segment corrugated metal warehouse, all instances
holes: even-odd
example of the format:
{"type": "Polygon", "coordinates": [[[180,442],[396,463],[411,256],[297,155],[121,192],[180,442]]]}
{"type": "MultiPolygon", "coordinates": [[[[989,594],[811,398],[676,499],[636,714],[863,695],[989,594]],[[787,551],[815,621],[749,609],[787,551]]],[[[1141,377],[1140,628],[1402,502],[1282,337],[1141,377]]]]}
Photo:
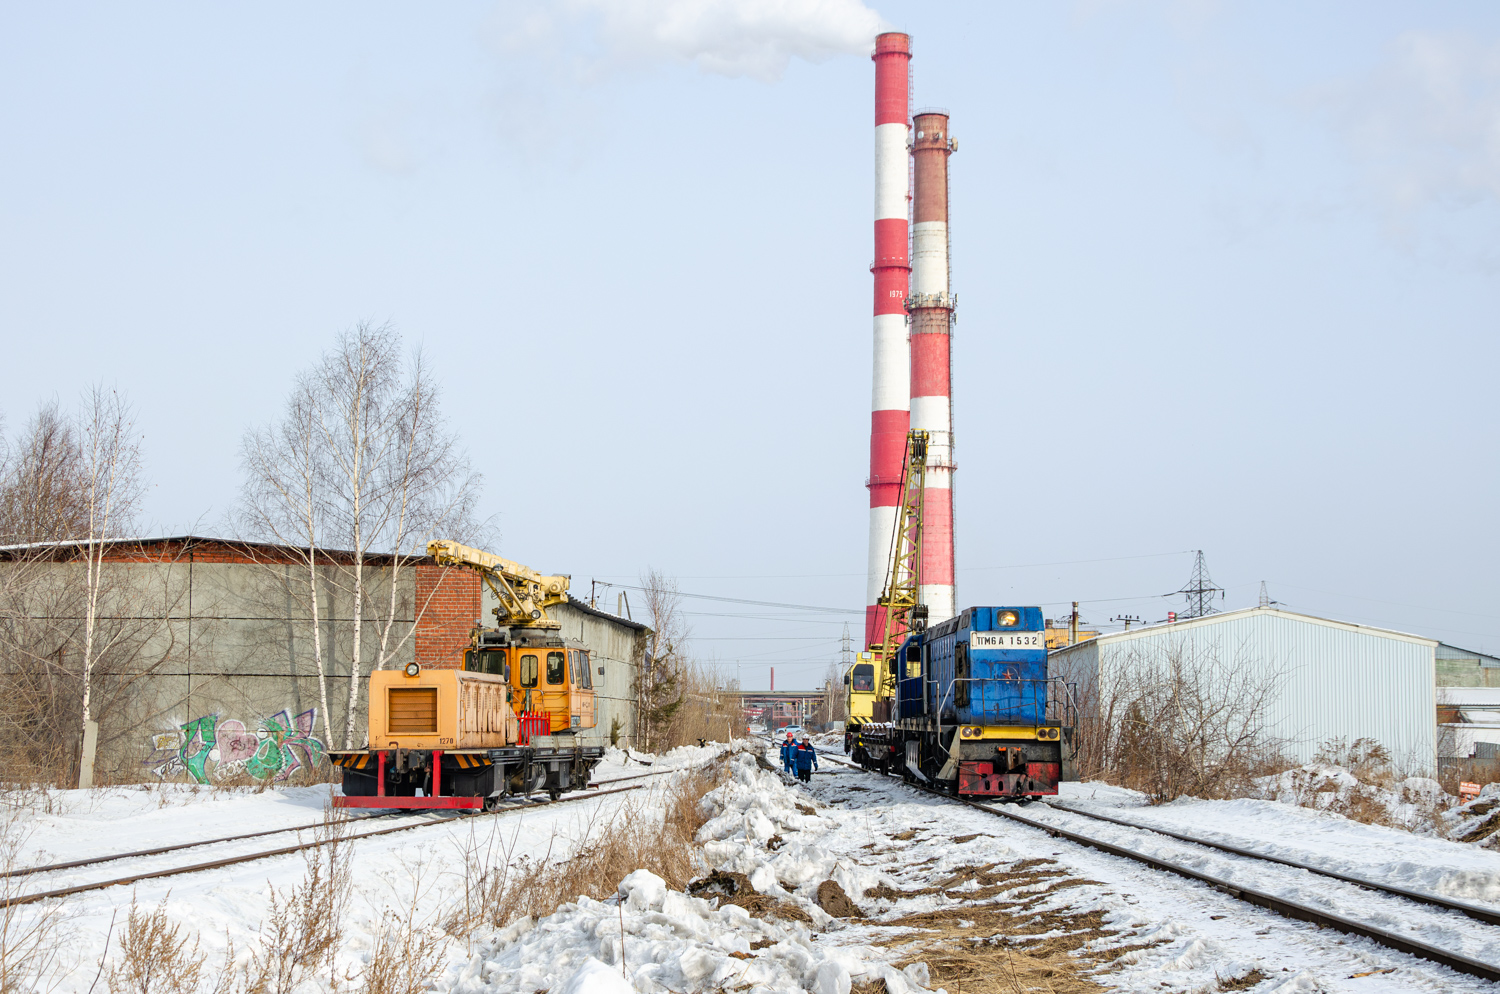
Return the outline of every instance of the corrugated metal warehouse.
{"type": "Polygon", "coordinates": [[[1265,687],[1264,730],[1297,762],[1309,762],[1322,744],[1334,739],[1371,738],[1382,744],[1402,770],[1433,772],[1436,764],[1436,658],[1440,643],[1433,639],[1269,608],[1258,607],[1102,636],[1050,653],[1052,674],[1077,683],[1080,706],[1087,714],[1129,693],[1133,677],[1176,661],[1185,666],[1232,674],[1246,686],[1265,687]]]}
{"type": "MultiPolygon", "coordinates": [[[[349,693],[352,607],[349,552],[318,550],[319,633],[329,696],[324,708],[314,658],[307,566],[298,550],[273,545],[186,536],[114,541],[106,548],[99,634],[110,643],[93,677],[93,709],[100,723],[98,773],[102,781],[137,779],[143,771],[204,781],[247,773],[256,779],[283,779],[302,763],[316,765],[325,749],[342,747],[349,693]],[[273,769],[248,757],[268,737],[286,749],[266,750],[281,764],[273,769]]],[[[366,674],[382,659],[382,629],[386,627],[384,666],[397,669],[414,659],[426,667],[460,667],[471,628],[479,618],[494,622],[481,598],[481,580],[473,570],[438,565],[429,558],[366,555],[361,674],[366,674]]],[[[74,545],[0,548],[0,568],[26,571],[32,582],[0,584],[9,685],[77,679],[84,565],[74,545]]],[[[610,741],[612,731],[622,745],[633,744],[635,729],[633,690],[647,627],[574,601],[548,609],[565,636],[585,643],[596,667],[597,725],[581,735],[590,745],[610,741]]],[[[365,737],[364,693],[361,686],[352,745],[359,746],[365,737]]]]}

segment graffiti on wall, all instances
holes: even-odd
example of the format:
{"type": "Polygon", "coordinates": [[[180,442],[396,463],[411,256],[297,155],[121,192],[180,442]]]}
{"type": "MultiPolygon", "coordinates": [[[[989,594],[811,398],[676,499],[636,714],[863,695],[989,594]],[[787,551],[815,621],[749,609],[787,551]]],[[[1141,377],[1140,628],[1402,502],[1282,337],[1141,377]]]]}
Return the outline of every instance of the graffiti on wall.
{"type": "Polygon", "coordinates": [[[258,780],[283,781],[302,766],[315,767],[323,758],[325,746],[314,734],[317,711],[314,707],[293,717],[287,708],[259,721],[253,730],[237,719],[225,719],[213,714],[194,719],[170,731],[152,735],[147,739],[152,752],[143,763],[162,779],[186,773],[201,785],[243,774],[258,780]]]}

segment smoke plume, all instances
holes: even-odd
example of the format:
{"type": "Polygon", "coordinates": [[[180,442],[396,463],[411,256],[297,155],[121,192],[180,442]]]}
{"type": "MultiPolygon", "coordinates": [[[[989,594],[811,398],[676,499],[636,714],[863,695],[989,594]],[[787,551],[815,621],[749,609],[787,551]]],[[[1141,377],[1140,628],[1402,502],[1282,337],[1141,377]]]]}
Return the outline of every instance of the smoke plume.
{"type": "Polygon", "coordinates": [[[569,27],[583,27],[591,36],[590,61],[596,71],[660,63],[693,64],[706,73],[771,81],[778,80],[794,57],[816,63],[841,54],[867,54],[884,23],[879,14],[859,0],[567,0],[552,7],[511,7],[505,34],[511,47],[530,47],[569,27]]]}

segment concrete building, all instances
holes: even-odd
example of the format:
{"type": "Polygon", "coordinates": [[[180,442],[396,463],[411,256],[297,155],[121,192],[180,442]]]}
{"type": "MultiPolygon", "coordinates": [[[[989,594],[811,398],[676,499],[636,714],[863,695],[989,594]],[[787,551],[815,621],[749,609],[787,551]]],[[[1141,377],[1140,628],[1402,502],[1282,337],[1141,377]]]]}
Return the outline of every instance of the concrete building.
{"type": "Polygon", "coordinates": [[[1437,700],[1438,742],[1439,765],[1457,780],[1481,783],[1500,782],[1500,679],[1500,658],[1445,645],[1439,645],[1437,700]]]}
{"type": "Polygon", "coordinates": [[[1490,655],[1445,644],[1439,644],[1436,658],[1436,683],[1440,687],[1500,688],[1500,657],[1490,655]]]}
{"type": "Polygon", "coordinates": [[[1371,738],[1384,745],[1401,769],[1434,771],[1437,757],[1436,678],[1439,641],[1423,637],[1269,608],[1258,607],[1111,634],[1051,652],[1049,659],[1053,674],[1077,684],[1080,706],[1094,715],[1128,697],[1135,678],[1176,661],[1188,668],[1265,690],[1264,729],[1295,761],[1309,762],[1322,744],[1335,739],[1371,738]]]}
{"type": "MultiPolygon", "coordinates": [[[[101,781],[138,779],[143,771],[204,781],[245,773],[253,779],[283,779],[301,766],[317,767],[326,748],[344,746],[353,651],[353,554],[320,550],[316,577],[318,625],[314,631],[308,569],[299,549],[184,535],[110,542],[105,550],[98,635],[105,647],[90,685],[100,725],[98,771],[101,781]],[[321,683],[316,659],[324,660],[321,683]]],[[[56,705],[77,713],[85,567],[75,545],[0,548],[0,666],[13,694],[44,684],[61,688],[56,705]]],[[[360,675],[376,667],[399,668],[414,660],[425,666],[459,666],[475,620],[485,618],[477,573],[438,565],[426,557],[365,556],[360,675]]],[[[599,710],[597,727],[583,734],[588,741],[634,743],[633,687],[647,627],[573,602],[551,609],[564,635],[590,648],[599,710]]],[[[352,744],[359,747],[366,736],[363,679],[354,707],[352,744]]]]}

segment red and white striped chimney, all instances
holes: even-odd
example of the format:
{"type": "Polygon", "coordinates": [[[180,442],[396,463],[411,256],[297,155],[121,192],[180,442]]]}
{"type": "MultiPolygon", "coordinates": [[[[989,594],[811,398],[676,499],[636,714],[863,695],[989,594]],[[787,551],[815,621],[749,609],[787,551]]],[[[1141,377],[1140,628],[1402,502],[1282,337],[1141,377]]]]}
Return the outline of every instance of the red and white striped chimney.
{"type": "Polygon", "coordinates": [[[954,149],[946,111],[922,111],[914,118],[912,147],[914,190],[911,285],[907,305],[910,316],[910,428],[929,431],[924,507],[922,560],[919,578],[921,600],[928,608],[930,625],[956,615],[952,483],[954,468],[950,381],[953,310],[949,264],[948,201],[948,158],[954,149]]]}
{"type": "Polygon", "coordinates": [[[876,82],[875,102],[874,297],[874,356],[869,489],[870,519],[865,645],[874,645],[883,638],[884,612],[876,603],[885,585],[900,495],[900,479],[909,423],[910,352],[908,348],[905,305],[911,273],[908,255],[908,151],[910,38],[902,32],[878,35],[874,55],[876,82]]]}

